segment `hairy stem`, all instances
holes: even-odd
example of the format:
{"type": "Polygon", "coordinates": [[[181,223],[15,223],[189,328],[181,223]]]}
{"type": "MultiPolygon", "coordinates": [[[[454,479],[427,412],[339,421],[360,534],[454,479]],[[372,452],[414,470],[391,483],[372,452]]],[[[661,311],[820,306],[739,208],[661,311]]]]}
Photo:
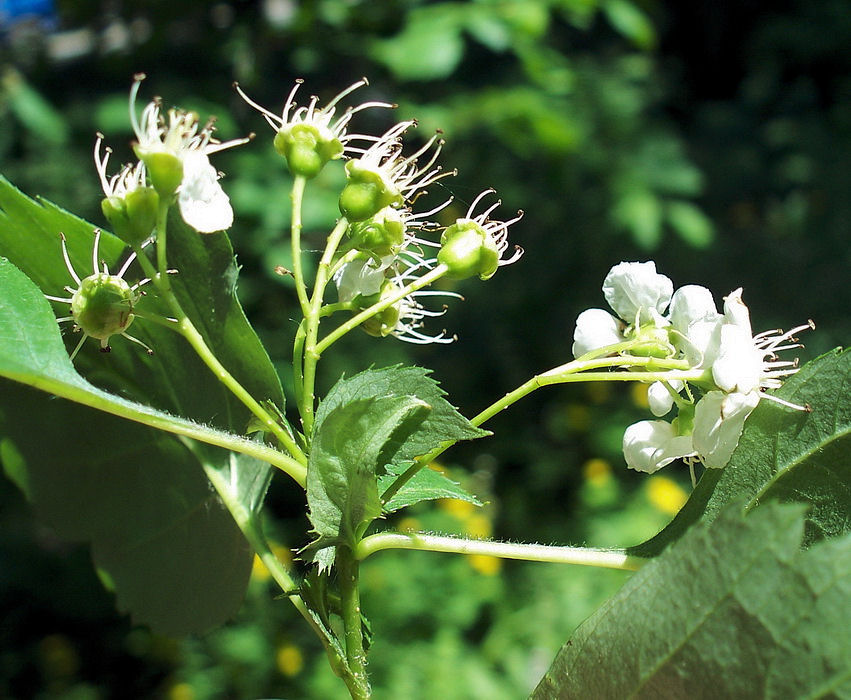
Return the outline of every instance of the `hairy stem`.
{"type": "Polygon", "coordinates": [[[353,698],[370,698],[370,690],[366,670],[366,656],[363,644],[362,619],[359,594],[359,562],[353,551],[347,547],[341,545],[337,550],[336,560],[338,568],[338,577],[341,600],[341,614],[343,618],[347,661],[356,684],[348,686],[353,698]]]}
{"type": "Polygon", "coordinates": [[[648,560],[628,554],[621,550],[608,550],[588,548],[519,543],[512,543],[482,540],[474,540],[420,533],[404,534],[400,533],[385,532],[368,536],[359,542],[356,553],[357,559],[362,560],[374,553],[385,549],[403,549],[465,554],[478,554],[518,560],[583,565],[634,571],[640,569],[648,560]]]}

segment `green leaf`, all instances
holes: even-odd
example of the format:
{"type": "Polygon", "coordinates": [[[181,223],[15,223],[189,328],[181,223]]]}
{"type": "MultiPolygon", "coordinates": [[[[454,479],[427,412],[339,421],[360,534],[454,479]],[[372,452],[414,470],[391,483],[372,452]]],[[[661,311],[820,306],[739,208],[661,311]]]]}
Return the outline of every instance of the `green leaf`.
{"type": "Polygon", "coordinates": [[[445,443],[479,438],[491,434],[487,431],[475,427],[454,408],[445,398],[445,393],[434,380],[429,377],[430,370],[418,367],[397,366],[378,369],[370,369],[338,382],[330,391],[317,410],[316,418],[317,422],[340,405],[359,399],[386,396],[414,396],[429,405],[432,410],[414,434],[410,435],[396,455],[397,462],[410,461],[445,443]]]}
{"type": "Polygon", "coordinates": [[[386,66],[398,78],[406,80],[434,80],[444,78],[453,72],[463,56],[464,42],[462,31],[466,16],[464,5],[443,4],[439,6],[416,8],[408,14],[407,24],[401,33],[389,39],[375,41],[371,47],[371,55],[386,66]]]}
{"type": "Polygon", "coordinates": [[[669,543],[677,539],[691,524],[700,519],[711,520],[728,504],[746,497],[748,510],[770,501],[803,502],[810,506],[806,520],[806,542],[811,542],[851,531],[851,395],[847,389],[851,379],[851,351],[835,350],[807,363],[775,393],[778,397],[798,405],[810,405],[812,412],[795,411],[764,398],[748,419],[736,450],[724,470],[707,470],[686,505],[669,525],[654,538],[632,549],[631,553],[643,556],[655,556],[669,543]]]}
{"type": "Polygon", "coordinates": [[[803,529],[803,507],[772,503],[743,518],[740,504],[723,509],[714,522],[700,522],[664,554],[634,575],[621,590],[580,626],[558,654],[552,666],[531,697],[535,700],[582,697],[609,698],[654,698],[847,697],[851,692],[851,625],[851,536],[824,541],[806,551],[799,550],[803,529]]]}
{"type": "Polygon", "coordinates": [[[703,249],[709,246],[714,238],[714,232],[711,220],[697,207],[691,203],[683,201],[671,201],[666,203],[666,209],[668,222],[684,241],[697,248],[703,249]]]}
{"type": "MultiPolygon", "coordinates": [[[[390,513],[422,501],[449,498],[470,502],[478,506],[483,505],[480,500],[464,489],[461,485],[437,471],[428,467],[421,469],[384,504],[384,513],[390,513]]],[[[379,477],[378,484],[379,492],[383,494],[401,474],[405,472],[404,465],[389,465],[387,473],[379,477]]]]}
{"type": "Polygon", "coordinates": [[[638,3],[627,0],[607,0],[601,7],[614,28],[641,48],[648,49],[653,48],[656,42],[656,36],[655,29],[645,13],[639,8],[638,3]]]}
{"type": "MultiPolygon", "coordinates": [[[[8,263],[2,262],[0,340],[0,371],[2,375],[92,407],[214,445],[251,444],[237,437],[248,425],[250,413],[228,393],[178,334],[138,318],[129,331],[155,349],[154,358],[119,336],[113,339],[111,354],[97,353],[95,342],[86,343],[72,366],[53,314],[41,292],[64,296],[63,287],[72,282],[61,255],[60,232],[65,234],[70,260],[80,275],[91,273],[93,226],[49,203],[32,201],[0,177],[0,255],[6,255],[39,286],[38,290],[8,263]]],[[[230,520],[231,537],[223,536],[214,519],[204,520],[186,479],[167,479],[151,468],[144,450],[131,450],[115,463],[102,467],[155,510],[157,499],[185,502],[185,538],[160,538],[145,570],[125,576],[120,569],[133,563],[111,558],[109,574],[116,581],[119,602],[132,610],[135,619],[173,634],[199,631],[221,623],[232,614],[246,587],[252,554],[230,520]],[[162,588],[183,578],[187,581],[184,592],[190,603],[175,607],[162,588]],[[122,582],[138,575],[141,600],[125,595],[122,582]],[[220,579],[227,590],[216,587],[209,596],[192,588],[220,579]],[[175,553],[182,552],[182,569],[175,564],[175,553]]],[[[200,236],[175,219],[169,225],[169,263],[179,270],[171,282],[191,318],[221,361],[255,397],[283,406],[282,390],[268,356],[242,313],[235,295],[237,269],[229,242],[223,234],[200,236]]],[[[29,421],[18,420],[13,391],[0,392],[0,404],[5,416],[0,432],[7,453],[24,455],[11,471],[18,482],[28,486],[37,512],[50,523],[54,519],[47,495],[69,464],[85,464],[92,452],[69,444],[59,459],[26,446],[38,445],[47,423],[32,418],[55,408],[54,421],[71,423],[95,438],[106,436],[112,439],[138,444],[143,434],[160,453],[182,455],[170,468],[193,471],[205,486],[205,496],[214,502],[202,469],[227,475],[233,467],[228,451],[189,441],[190,453],[172,437],[43,396],[41,410],[34,410],[29,421]]],[[[121,241],[105,232],[101,239],[98,258],[115,270],[129,253],[121,241]]],[[[64,487],[71,502],[86,504],[98,502],[97,479],[79,479],[64,487]]],[[[153,530],[155,524],[136,519],[129,509],[114,511],[116,532],[153,530]]],[[[164,310],[150,294],[138,306],[149,313],[164,310]]],[[[125,276],[132,285],[143,275],[134,263],[125,276]]],[[[59,523],[57,533],[75,540],[79,536],[59,523]]],[[[98,539],[92,540],[93,552],[100,551],[98,539]]],[[[257,504],[242,504],[249,513],[257,504]]]]}
{"type": "Polygon", "coordinates": [[[415,397],[403,395],[358,399],[341,405],[317,418],[310,456],[307,483],[307,495],[313,529],[319,536],[318,547],[344,544],[354,547],[366,526],[381,514],[377,477],[392,460],[408,436],[417,429],[432,409],[429,405],[415,397]]]}

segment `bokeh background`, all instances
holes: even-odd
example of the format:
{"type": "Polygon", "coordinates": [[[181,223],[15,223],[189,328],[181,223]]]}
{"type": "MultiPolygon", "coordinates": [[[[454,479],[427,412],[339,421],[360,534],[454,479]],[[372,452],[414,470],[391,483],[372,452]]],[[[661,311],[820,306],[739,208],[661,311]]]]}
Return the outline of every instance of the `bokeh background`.
{"type": "MultiPolygon", "coordinates": [[[[428,366],[462,411],[470,416],[530,376],[569,360],[574,319],[582,309],[603,304],[599,285],[610,266],[622,260],[653,260],[676,284],[703,283],[720,296],[741,285],[756,328],[787,327],[814,318],[819,330],[806,339],[805,360],[848,341],[851,297],[851,11],[843,0],[693,0],[483,0],[468,2],[401,0],[228,1],[0,0],[0,172],[29,195],[39,194],[100,225],[100,190],[90,155],[96,130],[106,133],[119,161],[131,158],[126,97],[134,72],[148,73],[142,94],[217,116],[222,139],[257,131],[254,143],[216,158],[238,217],[231,233],[242,268],[240,299],[285,378],[296,309],[288,281],[272,272],[287,264],[288,174],[271,147],[272,132],[230,87],[236,79],[257,102],[278,110],[296,77],[306,78],[304,93],[329,97],[363,75],[371,82],[358,96],[397,102],[397,118],[418,117],[423,138],[440,128],[447,138],[443,162],[460,173],[432,190],[436,202],[453,195],[456,215],[486,186],[499,190],[505,218],[522,208],[526,215],[510,232],[527,255],[486,282],[457,286],[467,299],[438,321],[460,337],[454,345],[417,347],[352,333],[324,361],[323,389],[341,373],[405,360],[428,366]]],[[[0,698],[345,698],[310,632],[258,566],[243,610],[233,623],[202,638],[172,641],[118,616],[82,545],[64,543],[32,517],[16,487],[0,475],[0,698]]],[[[404,551],[377,555],[364,565],[364,606],[375,632],[371,670],[377,698],[520,698],[530,691],[572,629],[623,582],[622,573],[404,551]]],[[[620,546],[637,543],[660,529],[680,507],[691,485],[685,470],[674,466],[651,478],[627,472],[619,449],[623,428],[647,413],[641,387],[594,386],[543,390],[488,423],[496,436],[445,454],[445,469],[489,503],[481,510],[451,500],[408,511],[392,525],[529,541],[620,546]]],[[[282,482],[273,486],[266,514],[283,558],[304,543],[303,498],[282,482]]],[[[309,249],[333,220],[340,170],[328,169],[312,188],[305,216],[309,249]]],[[[376,113],[359,122],[364,129],[382,129],[390,117],[376,113]]]]}

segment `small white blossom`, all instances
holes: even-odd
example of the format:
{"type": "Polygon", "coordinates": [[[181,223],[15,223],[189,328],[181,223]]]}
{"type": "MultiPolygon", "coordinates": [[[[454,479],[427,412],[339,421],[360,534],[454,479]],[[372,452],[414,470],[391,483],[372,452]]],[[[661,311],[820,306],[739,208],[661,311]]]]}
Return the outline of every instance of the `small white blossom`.
{"type": "Polygon", "coordinates": [[[186,223],[202,233],[210,233],[226,229],[232,224],[233,214],[229,199],[220,186],[216,172],[209,163],[209,155],[248,142],[250,137],[232,140],[223,143],[213,138],[213,120],[208,121],[204,126],[200,126],[197,114],[176,109],[168,109],[167,118],[162,114],[162,105],[159,98],[155,98],[143,109],[141,117],[137,118],[135,102],[144,74],[138,74],[130,94],[130,119],[137,140],[134,149],[142,162],[159,154],[167,154],[177,159],[183,165],[183,174],[178,189],[179,208],[186,223]]]}
{"type": "Polygon", "coordinates": [[[670,303],[673,291],[672,281],[666,276],[657,273],[655,261],[641,262],[623,262],[613,267],[604,280],[603,290],[606,300],[619,317],[629,323],[645,323],[659,319],[670,303]]]}
{"type": "Polygon", "coordinates": [[[624,337],[623,333],[624,323],[603,309],[586,309],[577,318],[572,349],[574,357],[578,358],[590,352],[604,347],[622,342],[624,337]]]}
{"type": "Polygon", "coordinates": [[[690,435],[678,435],[672,424],[662,420],[650,421],[644,420],[629,426],[624,433],[623,442],[623,451],[628,467],[642,472],[653,473],[675,460],[694,456],[695,452],[690,435]]]}
{"type": "Polygon", "coordinates": [[[379,261],[372,259],[358,258],[344,264],[334,275],[333,279],[337,287],[339,301],[345,303],[350,302],[358,296],[371,296],[379,293],[386,278],[385,271],[392,261],[392,256],[388,257],[379,261]]]}
{"type": "Polygon", "coordinates": [[[727,464],[738,443],[745,421],[760,401],[760,393],[754,390],[749,393],[710,391],[699,400],[695,408],[693,443],[701,462],[708,468],[722,468],[727,464]]]}
{"type": "Polygon", "coordinates": [[[655,416],[660,417],[666,415],[673,408],[674,398],[667,385],[675,392],[679,392],[684,388],[684,383],[679,380],[672,380],[666,383],[659,381],[653,382],[648,389],[648,402],[650,410],[655,416]]]}

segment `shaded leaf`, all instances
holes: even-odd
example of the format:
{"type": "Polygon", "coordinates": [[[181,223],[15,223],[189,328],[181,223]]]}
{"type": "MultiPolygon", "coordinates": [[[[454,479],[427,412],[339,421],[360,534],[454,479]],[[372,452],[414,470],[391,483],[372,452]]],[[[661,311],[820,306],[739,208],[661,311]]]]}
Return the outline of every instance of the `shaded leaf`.
{"type": "MultiPolygon", "coordinates": [[[[239,434],[248,426],[249,412],[226,391],[178,334],[142,320],[136,320],[130,331],[156,350],[155,358],[117,336],[108,355],[97,352],[95,342],[86,343],[72,366],[53,314],[40,292],[58,295],[72,281],[61,255],[60,232],[65,233],[70,260],[81,276],[92,272],[93,226],[47,202],[30,200],[0,177],[0,249],[42,289],[35,289],[25,277],[12,284],[12,266],[3,262],[3,320],[0,324],[0,374],[89,406],[215,444],[237,438],[208,424],[239,434]]],[[[36,417],[51,408],[54,421],[74,425],[93,436],[138,445],[150,440],[152,450],[175,461],[170,468],[195,472],[193,477],[171,479],[149,466],[150,455],[140,448],[126,452],[120,460],[101,467],[141,499],[136,509],[156,511],[156,500],[185,503],[184,536],[149,539],[146,569],[129,574],[134,562],[113,557],[104,565],[100,530],[91,534],[94,555],[116,583],[119,604],[131,609],[135,619],[173,634],[199,631],[221,623],[233,613],[246,586],[252,555],[231,519],[227,535],[219,522],[204,519],[194,489],[203,487],[204,495],[226,521],[231,517],[217,505],[201,467],[233,475],[230,453],[204,444],[187,442],[190,452],[173,437],[44,396],[32,399],[36,417]],[[182,578],[188,604],[177,606],[157,584],[182,578]],[[209,596],[192,588],[216,579],[231,586],[229,593],[209,596]],[[123,581],[138,577],[137,597],[130,596],[123,581]]],[[[254,396],[283,406],[283,395],[271,362],[245,319],[235,295],[237,266],[225,235],[200,236],[175,220],[169,227],[169,263],[181,271],[171,281],[190,316],[219,358],[254,396]]],[[[73,539],[83,537],[54,518],[48,493],[63,481],[56,473],[87,461],[92,453],[71,441],[58,456],[36,450],[44,423],[18,420],[12,389],[0,394],[4,417],[0,430],[6,453],[24,455],[14,463],[14,479],[30,490],[36,510],[64,536],[73,539]]],[[[66,495],[71,503],[92,504],[102,501],[98,478],[73,480],[66,495]]],[[[135,527],[140,538],[155,527],[128,507],[113,510],[115,532],[131,533],[135,527]]],[[[103,233],[98,258],[115,270],[129,252],[116,237],[103,233]]],[[[138,305],[147,312],[165,311],[151,294],[138,305]]],[[[125,276],[131,284],[143,276],[134,263],[125,276]]],[[[256,502],[245,503],[247,510],[257,507],[255,494],[245,493],[256,502]]],[[[120,543],[108,544],[116,552],[120,543]]]]}
{"type": "Polygon", "coordinates": [[[746,497],[748,510],[770,501],[795,501],[810,504],[806,519],[806,543],[851,531],[851,393],[848,389],[851,378],[851,352],[836,350],[807,363],[775,393],[778,397],[799,405],[810,404],[812,413],[796,411],[764,398],[748,419],[736,450],[727,466],[721,470],[707,470],[686,505],[669,525],[655,537],[630,551],[641,556],[654,556],[698,519],[712,520],[726,504],[746,497]]]}
{"type": "Polygon", "coordinates": [[[851,692],[851,627],[847,623],[851,608],[851,536],[821,542],[805,552],[799,549],[804,528],[803,507],[771,503],[743,518],[740,503],[724,509],[713,522],[701,522],[661,556],[636,573],[615,596],[583,623],[561,650],[531,697],[535,700],[582,697],[607,698],[635,697],[643,698],[847,697],[851,692]]]}

